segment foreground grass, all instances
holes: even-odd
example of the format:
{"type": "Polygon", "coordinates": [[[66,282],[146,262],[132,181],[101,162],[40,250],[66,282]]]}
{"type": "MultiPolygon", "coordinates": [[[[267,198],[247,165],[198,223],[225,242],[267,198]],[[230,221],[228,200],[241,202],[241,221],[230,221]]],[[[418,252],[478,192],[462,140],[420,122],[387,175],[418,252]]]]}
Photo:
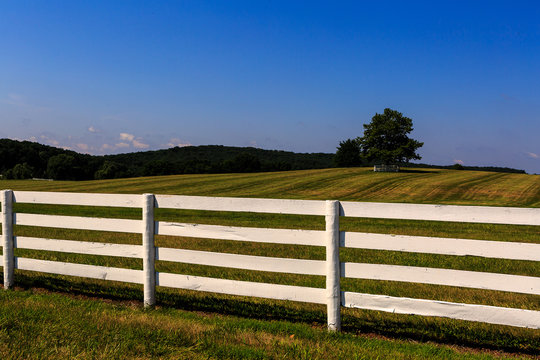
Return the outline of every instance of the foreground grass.
{"type": "MultiPolygon", "coordinates": [[[[112,299],[113,303],[87,304],[88,299],[70,298],[56,305],[57,295],[44,293],[40,299],[53,302],[48,316],[58,316],[58,331],[77,332],[86,335],[72,341],[60,337],[56,346],[74,352],[59,354],[64,357],[96,358],[102,352],[112,358],[140,350],[143,357],[213,358],[354,358],[355,353],[360,358],[489,358],[494,354],[465,354],[445,346],[414,344],[410,339],[533,355],[540,353],[540,331],[444,319],[397,315],[379,312],[343,309],[343,327],[345,334],[329,335],[325,332],[325,308],[319,305],[292,303],[158,288],[158,301],[163,308],[150,312],[142,312],[139,305],[127,307],[126,302],[139,301],[143,295],[140,287],[117,283],[16,271],[16,284],[24,289],[19,296],[2,294],[6,301],[19,301],[12,306],[24,308],[34,295],[31,289],[39,288],[82,296],[112,299]],[[178,335],[180,343],[172,346],[168,339],[175,324],[160,332],[165,339],[155,352],[146,344],[135,345],[136,340],[144,335],[137,324],[171,313],[173,319],[201,316],[202,322],[182,323],[179,327],[206,328],[206,318],[223,321],[210,330],[178,335]],[[113,325],[98,325],[86,319],[91,329],[81,330],[55,310],[70,302],[83,301],[80,307],[95,308],[82,318],[108,318],[113,325]],[[91,330],[118,331],[118,336],[109,342],[92,339],[91,330]],[[133,313],[139,322],[117,321],[117,312],[133,313]],[[388,337],[394,340],[371,339],[357,334],[367,334],[388,337]],[[121,339],[131,345],[116,344],[121,339]]],[[[396,174],[373,173],[367,169],[329,169],[278,173],[176,176],[84,182],[0,181],[0,187],[21,190],[141,193],[320,199],[540,207],[540,177],[531,175],[439,170],[414,171],[396,174]]],[[[341,230],[350,231],[540,243],[539,227],[372,219],[341,219],[341,230]]],[[[540,296],[474,289],[395,282],[342,279],[342,290],[368,293],[540,310],[540,296]]],[[[535,262],[353,249],[342,249],[340,257],[344,261],[432,267],[533,276],[540,276],[540,263],[535,262]]],[[[324,229],[323,217],[156,209],[157,220],[211,224],[281,228],[324,229]]],[[[157,246],[253,255],[324,260],[325,254],[323,247],[252,243],[206,239],[156,236],[157,246]]],[[[157,271],[221,278],[324,288],[324,277],[259,272],[157,261],[157,271]]],[[[140,235],[16,226],[15,235],[75,240],[134,244],[141,244],[140,235]]],[[[15,204],[15,212],[141,219],[140,209],[15,204]]],[[[16,256],[137,269],[142,269],[142,260],[17,249],[16,256]]],[[[26,337],[27,327],[37,332],[47,330],[38,327],[32,317],[21,316],[17,326],[10,327],[11,337],[26,337]]],[[[29,341],[20,356],[35,353],[47,357],[55,356],[29,341]]],[[[14,339],[4,337],[0,321],[0,357],[4,346],[14,339]]],[[[17,357],[7,349],[5,354],[17,357]]],[[[70,316],[78,316],[73,308],[70,316]]],[[[43,344],[52,345],[46,338],[43,344]]]]}
{"type": "Polygon", "coordinates": [[[301,359],[464,359],[518,358],[518,355],[496,353],[429,343],[420,343],[409,340],[390,340],[379,337],[352,334],[348,333],[330,334],[323,327],[285,320],[263,320],[182,309],[169,306],[144,311],[138,303],[101,300],[77,296],[68,296],[34,289],[26,290],[0,291],[0,358],[8,359],[74,358],[81,359],[222,359],[278,359],[282,358],[301,359]]]}

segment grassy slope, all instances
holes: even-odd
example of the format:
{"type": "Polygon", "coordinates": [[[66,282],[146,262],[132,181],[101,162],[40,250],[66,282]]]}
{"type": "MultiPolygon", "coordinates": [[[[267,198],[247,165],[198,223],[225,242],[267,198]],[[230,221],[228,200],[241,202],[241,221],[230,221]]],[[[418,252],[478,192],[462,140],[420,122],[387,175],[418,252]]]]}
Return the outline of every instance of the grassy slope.
{"type": "Polygon", "coordinates": [[[115,193],[144,193],[225,196],[313,199],[336,199],[341,200],[457,204],[508,206],[540,207],[540,176],[534,175],[428,169],[410,169],[400,173],[374,173],[367,168],[348,168],[250,174],[222,174],[169,176],[82,182],[46,181],[0,181],[0,187],[17,190],[106,192],[115,193]]]}
{"type": "MultiPolygon", "coordinates": [[[[540,177],[529,175],[444,170],[409,171],[397,174],[374,173],[366,169],[327,169],[276,173],[207,175],[192,175],[81,182],[1,181],[0,188],[27,190],[181,194],[199,195],[375,201],[540,207],[540,177]]],[[[440,319],[421,318],[345,309],[344,314],[344,328],[348,333],[371,332],[388,336],[437,341],[531,353],[540,346],[540,335],[535,331],[440,319]]],[[[324,309],[319,306],[303,304],[288,304],[260,299],[245,302],[233,297],[160,290],[160,302],[176,309],[191,309],[240,316],[240,320],[225,319],[233,334],[229,351],[224,343],[219,356],[234,358],[235,344],[245,337],[258,336],[252,331],[238,330],[256,319],[278,320],[287,319],[306,331],[312,323],[324,326],[324,309]]],[[[342,228],[348,230],[487,239],[503,241],[540,242],[538,228],[488,225],[355,219],[343,219],[342,228]]],[[[352,291],[526,308],[540,310],[539,296],[469,289],[389,282],[343,279],[343,289],[352,291]]],[[[539,276],[540,265],[532,262],[506,261],[468,257],[458,257],[344,249],[341,260],[437,267],[539,276]]],[[[157,211],[158,219],[177,221],[228,224],[248,226],[323,228],[324,220],[318,217],[265,215],[195,212],[157,211]]],[[[268,256],[324,259],[324,250],[317,247],[299,247],[206,240],[158,237],[158,246],[163,246],[268,256]]],[[[107,282],[107,289],[98,281],[35,275],[28,273],[18,276],[20,286],[28,289],[35,286],[78,294],[129,300],[140,299],[139,289],[107,282]]],[[[319,287],[324,287],[324,278],[248,271],[158,262],[158,270],[186,274],[319,287]]],[[[44,230],[20,227],[15,232],[21,235],[108,242],[139,243],[139,239],[129,235],[55,230],[44,230]]],[[[141,268],[138,260],[19,250],[19,256],[132,268],[141,268]]],[[[19,205],[19,211],[103,216],[102,210],[82,207],[31,207],[19,205]]],[[[289,325],[275,325],[281,345],[269,357],[280,357],[292,351],[282,334],[289,325]]],[[[316,343],[326,348],[319,358],[325,358],[337,351],[322,332],[318,334],[316,343]]],[[[292,346],[316,359],[314,344],[310,339],[292,346]]],[[[258,358],[255,353],[268,345],[255,344],[250,339],[254,354],[244,349],[240,357],[258,358]]],[[[114,210],[116,217],[140,218],[140,211],[114,210]]],[[[433,350],[414,346],[413,357],[423,358],[433,350]]],[[[214,343],[214,335],[198,335],[198,341],[214,343]]],[[[378,356],[387,352],[367,342],[364,346],[376,348],[371,355],[378,356]]],[[[348,346],[343,354],[362,353],[357,346],[348,346]]],[[[213,351],[197,350],[197,354],[216,355],[213,351]]],[[[338,341],[349,345],[349,334],[338,341]]],[[[4,338],[0,330],[0,343],[12,340],[4,338]]],[[[21,306],[30,301],[32,296],[28,295],[21,306]]],[[[409,352],[402,349],[398,358],[409,352]]],[[[152,315],[143,321],[152,322],[152,315]]],[[[79,343],[75,348],[85,348],[79,343]]],[[[168,354],[175,354],[172,347],[168,354]]],[[[46,332],[46,328],[35,330],[46,332]]]]}

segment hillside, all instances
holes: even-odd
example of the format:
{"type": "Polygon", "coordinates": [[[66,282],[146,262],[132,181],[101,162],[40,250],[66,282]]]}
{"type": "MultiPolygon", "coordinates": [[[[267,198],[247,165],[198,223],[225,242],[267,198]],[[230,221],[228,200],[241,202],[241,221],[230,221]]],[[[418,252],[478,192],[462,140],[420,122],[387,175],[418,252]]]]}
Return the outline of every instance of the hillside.
{"type": "Polygon", "coordinates": [[[330,169],[244,174],[219,174],[166,176],[79,182],[59,181],[0,181],[0,187],[18,190],[107,192],[112,193],[144,193],[197,195],[276,198],[331,199],[358,201],[398,202],[512,206],[540,207],[540,176],[534,175],[438,169],[406,169],[399,173],[375,173],[369,168],[338,168],[330,169]]]}

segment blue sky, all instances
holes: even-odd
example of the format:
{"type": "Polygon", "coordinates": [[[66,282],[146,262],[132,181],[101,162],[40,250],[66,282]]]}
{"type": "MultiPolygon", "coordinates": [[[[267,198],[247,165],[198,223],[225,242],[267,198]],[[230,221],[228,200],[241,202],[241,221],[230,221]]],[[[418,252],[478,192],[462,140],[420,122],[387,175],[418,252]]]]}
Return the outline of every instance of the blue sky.
{"type": "Polygon", "coordinates": [[[94,154],[129,152],[188,145],[220,144],[308,152],[334,152],[340,141],[362,135],[362,125],[388,106],[413,119],[415,130],[410,136],[426,144],[419,150],[424,162],[443,165],[458,162],[468,165],[509,166],[540,174],[540,3],[536,1],[377,1],[89,1],[0,1],[0,137],[28,140],[94,154]]]}

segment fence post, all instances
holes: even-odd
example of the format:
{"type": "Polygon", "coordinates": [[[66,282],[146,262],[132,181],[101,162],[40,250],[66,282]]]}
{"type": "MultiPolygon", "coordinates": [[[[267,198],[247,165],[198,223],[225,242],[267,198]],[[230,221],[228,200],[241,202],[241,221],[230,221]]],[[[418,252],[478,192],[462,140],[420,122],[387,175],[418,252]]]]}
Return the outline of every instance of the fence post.
{"type": "Polygon", "coordinates": [[[154,220],[154,208],[155,198],[153,194],[143,194],[143,214],[142,214],[144,226],[143,233],[143,261],[144,283],[144,307],[154,306],[156,302],[155,295],[156,281],[155,262],[156,254],[154,240],[155,223],[154,220]]]}
{"type": "Polygon", "coordinates": [[[339,230],[339,218],[340,210],[339,201],[331,200],[327,200],[326,203],[326,264],[327,268],[326,277],[327,308],[328,324],[329,331],[341,331],[341,316],[340,312],[341,308],[340,273],[339,245],[340,247],[339,230]]]}
{"type": "Polygon", "coordinates": [[[4,285],[4,289],[8,289],[13,286],[14,270],[14,254],[13,223],[13,194],[12,190],[2,190],[0,199],[2,210],[2,229],[3,251],[3,263],[4,285]]]}

